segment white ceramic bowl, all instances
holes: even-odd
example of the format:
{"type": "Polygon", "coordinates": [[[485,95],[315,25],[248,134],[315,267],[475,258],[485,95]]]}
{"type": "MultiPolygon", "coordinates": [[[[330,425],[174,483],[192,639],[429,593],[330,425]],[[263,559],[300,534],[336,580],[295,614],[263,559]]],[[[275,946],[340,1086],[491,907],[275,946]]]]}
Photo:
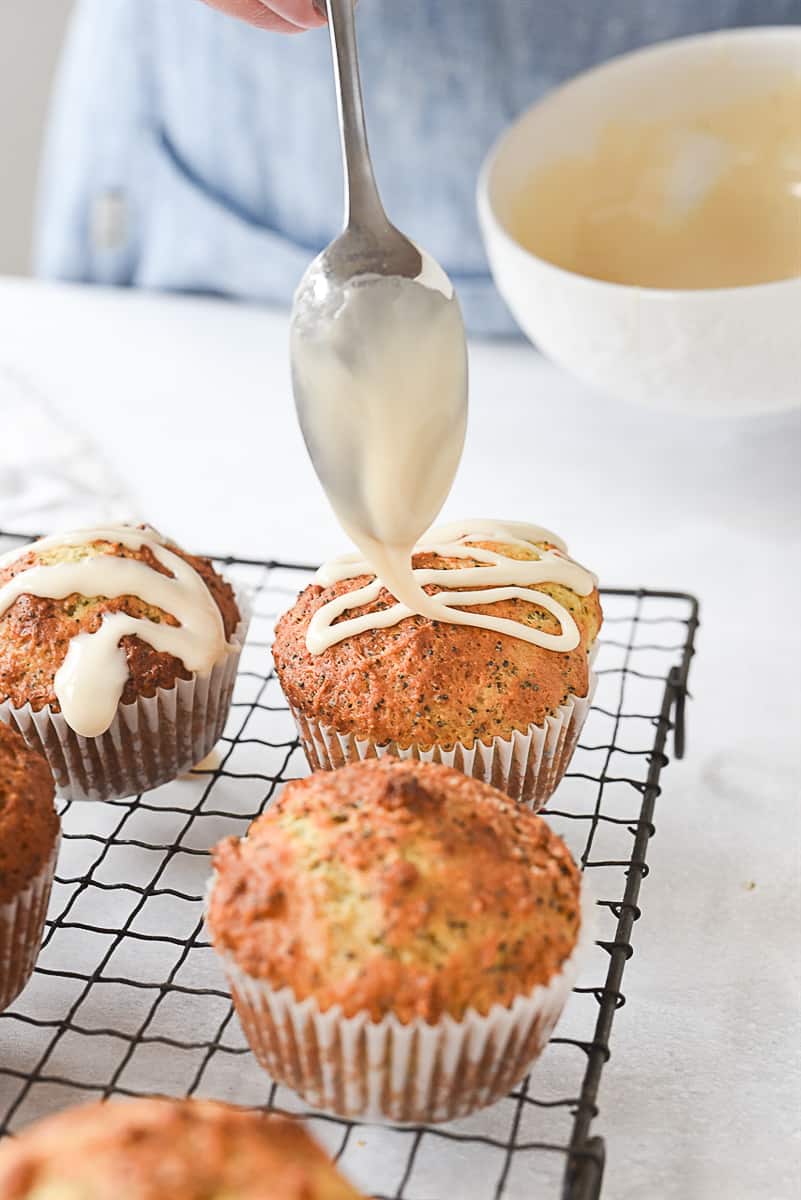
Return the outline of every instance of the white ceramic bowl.
{"type": "Polygon", "coordinates": [[[498,140],[484,164],[478,186],[479,215],[492,272],[498,288],[524,332],[545,353],[582,380],[612,396],[664,409],[687,409],[708,415],[775,411],[801,405],[801,278],[748,286],[698,290],[670,290],[609,283],[567,271],[529,252],[509,232],[521,191],[532,197],[531,174],[566,157],[587,154],[610,121],[638,119],[660,121],[733,102],[801,75],[801,29],[788,27],[729,31],[670,41],[611,61],[562,86],[527,110],[498,140]]]}

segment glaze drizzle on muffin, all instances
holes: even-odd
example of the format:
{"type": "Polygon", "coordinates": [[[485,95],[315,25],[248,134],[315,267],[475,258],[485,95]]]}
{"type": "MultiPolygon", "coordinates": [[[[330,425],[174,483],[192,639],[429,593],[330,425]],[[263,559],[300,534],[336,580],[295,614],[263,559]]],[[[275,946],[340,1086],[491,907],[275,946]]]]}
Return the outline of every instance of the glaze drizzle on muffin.
{"type": "Polygon", "coordinates": [[[74,731],[90,738],[107,731],[134,673],[134,658],[145,659],[153,680],[146,679],[143,694],[173,683],[176,677],[207,674],[229,649],[228,639],[235,625],[233,596],[208,563],[184,554],[151,529],[117,526],[52,536],[0,558],[0,698],[11,698],[16,707],[28,701],[36,708],[40,699],[53,705],[74,731]],[[32,656],[39,666],[55,658],[52,672],[25,669],[32,656]],[[55,645],[48,636],[43,644],[42,633],[55,633],[55,645]]]}
{"type": "MultiPolygon", "coordinates": [[[[511,636],[556,651],[570,651],[578,645],[581,636],[570,612],[551,595],[533,586],[544,583],[563,585],[582,597],[591,594],[597,584],[596,577],[567,556],[565,543],[544,528],[520,522],[469,520],[433,529],[418,544],[415,550],[434,554],[444,561],[435,570],[415,566],[411,574],[419,587],[435,584],[439,590],[429,595],[424,616],[451,623],[472,626],[511,636]],[[558,621],[559,633],[503,617],[497,612],[474,611],[479,607],[515,599],[535,601],[558,621]],[[536,553],[525,556],[507,552],[506,548],[537,548],[536,553]],[[460,559],[472,560],[466,566],[460,559]]],[[[324,586],[373,574],[373,580],[332,599],[316,612],[307,629],[306,642],[309,652],[316,655],[345,638],[373,629],[391,627],[415,612],[404,604],[371,608],[384,586],[359,555],[345,555],[322,566],[314,578],[324,586]],[[344,614],[362,606],[368,607],[364,613],[340,621],[344,614]]]]}
{"type": "MultiPolygon", "coordinates": [[[[597,589],[583,597],[564,585],[542,583],[535,589],[522,589],[523,597],[498,599],[469,611],[504,619],[506,624],[558,635],[560,621],[537,599],[542,592],[566,610],[580,633],[575,649],[556,653],[542,645],[487,629],[436,621],[415,614],[383,628],[378,621],[394,604],[394,597],[380,586],[375,599],[351,611],[354,616],[370,616],[370,627],[314,656],[307,648],[307,631],[319,610],[340,597],[350,603],[356,591],[375,582],[365,576],[309,586],[277,624],[273,655],[282,689],[294,711],[337,732],[397,747],[486,743],[542,723],[573,696],[586,697],[589,685],[589,653],[602,621],[597,589]]],[[[487,572],[478,556],[483,549],[524,563],[535,561],[551,544],[501,543],[479,536],[461,549],[475,557],[448,558],[428,548],[416,551],[412,564],[439,579],[452,568],[474,567],[487,572]]],[[[436,593],[433,582],[425,590],[436,593]]]]}

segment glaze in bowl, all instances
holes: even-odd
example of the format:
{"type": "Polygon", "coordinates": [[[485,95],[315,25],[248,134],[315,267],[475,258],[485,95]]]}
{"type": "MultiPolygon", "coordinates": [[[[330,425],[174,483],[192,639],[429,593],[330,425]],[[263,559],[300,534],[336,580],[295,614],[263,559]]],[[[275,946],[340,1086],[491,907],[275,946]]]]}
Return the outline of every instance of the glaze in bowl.
{"type": "MultiPolygon", "coordinates": [[[[530,220],[537,221],[537,174],[564,160],[592,154],[612,122],[675,122],[679,128],[697,123],[698,115],[774,88],[782,81],[793,87],[801,77],[801,28],[768,28],[721,32],[667,42],[613,60],[572,80],[533,105],[498,139],[484,163],[478,185],[479,218],[495,283],[523,331],[543,352],[574,375],[605,394],[642,405],[712,416],[778,411],[801,405],[801,276],[741,286],[674,288],[612,282],[568,269],[526,248],[514,230],[523,194],[533,206],[530,220]]],[[[788,167],[801,181],[801,116],[797,151],[788,167]]],[[[801,196],[801,182],[791,185],[792,194],[801,196]]],[[[798,233],[801,262],[801,198],[798,233]]],[[[543,204],[542,223],[552,218],[543,204]]]]}

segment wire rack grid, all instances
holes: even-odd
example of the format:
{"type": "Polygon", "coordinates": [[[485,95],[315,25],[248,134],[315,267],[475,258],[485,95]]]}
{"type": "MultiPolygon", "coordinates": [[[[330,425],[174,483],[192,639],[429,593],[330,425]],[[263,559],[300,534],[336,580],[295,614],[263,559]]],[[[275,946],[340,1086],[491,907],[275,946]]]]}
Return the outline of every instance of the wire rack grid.
{"type": "MultiPolygon", "coordinates": [[[[273,621],[307,582],[310,568],[227,558],[221,564],[234,582],[252,590],[254,613],[225,733],[213,757],[185,778],[122,802],[101,804],[62,802],[63,843],[42,951],[31,984],[0,1021],[0,1135],[13,1132],[41,1115],[93,1097],[153,1094],[202,1095],[306,1117],[313,1131],[360,1187],[379,1200],[442,1200],[458,1186],[459,1200],[533,1200],[533,1196],[593,1200],[601,1193],[605,1144],[591,1132],[615,1013],[625,1002],[622,979],[647,867],[646,854],[670,729],[678,756],[684,751],[684,701],[698,615],[697,601],[686,594],[609,589],[604,592],[604,634],[596,664],[599,685],[579,749],[547,815],[579,860],[597,906],[598,942],[553,1038],[533,1072],[508,1098],[481,1113],[444,1126],[389,1128],[342,1120],[306,1109],[298,1097],[265,1076],[248,1050],[203,926],[202,905],[210,849],[223,835],[241,835],[286,781],[308,772],[270,662],[273,621]]],[[[0,533],[0,551],[21,541],[0,533]]]]}

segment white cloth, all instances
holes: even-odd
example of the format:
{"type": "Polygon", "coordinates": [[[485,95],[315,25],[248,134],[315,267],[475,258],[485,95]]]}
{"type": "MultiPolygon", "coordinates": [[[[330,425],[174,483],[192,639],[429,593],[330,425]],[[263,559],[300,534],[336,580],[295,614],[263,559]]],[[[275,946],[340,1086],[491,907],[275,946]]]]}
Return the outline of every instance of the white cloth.
{"type": "Polygon", "coordinates": [[[96,445],[78,425],[74,425],[42,394],[24,371],[0,360],[0,479],[0,517],[5,528],[33,533],[62,528],[78,528],[101,520],[121,517],[131,509],[121,484],[109,469],[96,445]]]}

